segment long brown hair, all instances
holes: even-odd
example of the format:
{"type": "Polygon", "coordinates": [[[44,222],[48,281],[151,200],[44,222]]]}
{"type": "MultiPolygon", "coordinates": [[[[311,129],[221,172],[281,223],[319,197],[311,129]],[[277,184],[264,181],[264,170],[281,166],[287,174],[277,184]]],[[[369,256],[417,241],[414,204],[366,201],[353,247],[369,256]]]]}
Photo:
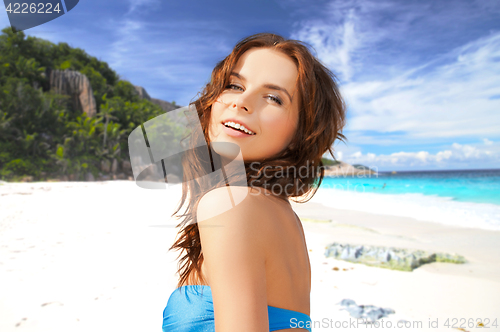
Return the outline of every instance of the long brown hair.
{"type": "MultiPolygon", "coordinates": [[[[272,188],[276,186],[288,189],[274,195],[283,199],[293,198],[297,202],[307,202],[316,192],[324,176],[324,170],[321,158],[328,151],[333,156],[333,145],[336,140],[345,142],[346,138],[341,132],[346,123],[346,108],[338,88],[335,77],[329,69],[316,59],[302,42],[295,40],[287,40],[279,35],[268,33],[260,33],[241,40],[229,55],[216,65],[212,73],[210,82],[206,85],[199,98],[194,102],[206,142],[210,143],[208,132],[211,115],[211,107],[229,83],[230,74],[240,57],[248,50],[254,48],[269,48],[289,56],[297,66],[298,72],[297,85],[299,93],[299,114],[298,127],[290,144],[278,155],[258,163],[245,163],[246,178],[243,184],[255,187],[272,188]],[[296,172],[297,168],[306,171],[306,176],[301,172],[296,172]]],[[[178,238],[169,250],[179,250],[186,253],[180,258],[178,270],[179,278],[178,287],[188,282],[195,284],[207,282],[201,271],[203,256],[196,216],[197,206],[202,196],[209,190],[226,185],[220,180],[208,183],[199,175],[210,173],[212,163],[218,159],[212,149],[211,157],[193,148],[183,158],[184,175],[181,200],[174,214],[183,221],[176,227],[181,227],[178,238]],[[184,205],[184,213],[178,213],[184,205]]]]}

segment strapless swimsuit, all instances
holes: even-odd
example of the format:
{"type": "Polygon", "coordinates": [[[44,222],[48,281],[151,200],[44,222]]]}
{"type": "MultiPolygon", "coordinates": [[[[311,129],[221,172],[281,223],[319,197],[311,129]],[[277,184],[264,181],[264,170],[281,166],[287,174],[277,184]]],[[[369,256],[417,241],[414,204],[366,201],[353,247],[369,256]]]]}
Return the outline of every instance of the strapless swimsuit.
{"type": "MultiPolygon", "coordinates": [[[[163,312],[163,332],[215,332],[213,299],[210,286],[204,285],[187,285],[176,289],[171,295],[163,312]]],[[[270,306],[268,305],[269,331],[294,328],[303,328],[311,332],[311,318],[306,314],[286,309],[270,306]]]]}

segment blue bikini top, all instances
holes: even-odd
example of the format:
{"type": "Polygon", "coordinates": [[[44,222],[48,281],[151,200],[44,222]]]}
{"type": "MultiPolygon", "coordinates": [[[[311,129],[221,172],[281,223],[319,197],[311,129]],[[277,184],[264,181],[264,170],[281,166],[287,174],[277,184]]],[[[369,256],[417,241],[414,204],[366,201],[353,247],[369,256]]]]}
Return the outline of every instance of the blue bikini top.
{"type": "MultiPolygon", "coordinates": [[[[187,285],[176,289],[171,295],[163,312],[163,332],[215,332],[213,299],[210,286],[204,285],[187,285]]],[[[268,306],[268,314],[270,331],[294,328],[302,328],[311,332],[311,318],[306,314],[291,310],[268,306]]]]}

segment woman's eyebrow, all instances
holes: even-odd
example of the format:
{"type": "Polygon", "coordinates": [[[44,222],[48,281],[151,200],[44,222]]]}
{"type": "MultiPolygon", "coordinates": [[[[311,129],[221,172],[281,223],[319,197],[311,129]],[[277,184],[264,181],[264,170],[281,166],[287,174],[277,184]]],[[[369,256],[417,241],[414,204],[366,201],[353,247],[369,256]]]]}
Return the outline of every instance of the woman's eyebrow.
{"type": "MultiPolygon", "coordinates": [[[[269,89],[282,91],[289,97],[290,101],[291,102],[292,102],[292,98],[286,89],[276,85],[272,84],[264,84],[264,87],[269,89]]],[[[231,72],[230,76],[234,76],[243,81],[246,81],[246,79],[241,75],[235,72],[231,72]]]]}

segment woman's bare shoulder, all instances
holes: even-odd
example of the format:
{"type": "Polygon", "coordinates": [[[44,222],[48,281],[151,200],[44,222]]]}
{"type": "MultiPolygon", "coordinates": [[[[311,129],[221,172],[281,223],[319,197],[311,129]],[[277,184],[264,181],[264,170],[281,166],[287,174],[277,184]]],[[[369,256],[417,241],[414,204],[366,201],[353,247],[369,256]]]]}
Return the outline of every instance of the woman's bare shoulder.
{"type": "Polygon", "coordinates": [[[197,218],[198,222],[210,219],[223,214],[232,214],[237,213],[267,219],[277,207],[282,204],[278,198],[270,196],[266,191],[256,188],[237,186],[223,187],[214,189],[208,192],[201,198],[197,208],[197,218]]]}

